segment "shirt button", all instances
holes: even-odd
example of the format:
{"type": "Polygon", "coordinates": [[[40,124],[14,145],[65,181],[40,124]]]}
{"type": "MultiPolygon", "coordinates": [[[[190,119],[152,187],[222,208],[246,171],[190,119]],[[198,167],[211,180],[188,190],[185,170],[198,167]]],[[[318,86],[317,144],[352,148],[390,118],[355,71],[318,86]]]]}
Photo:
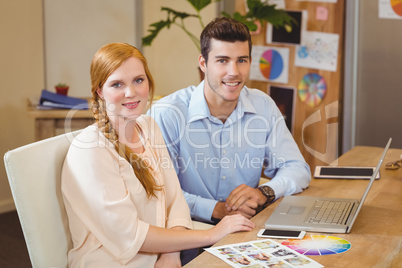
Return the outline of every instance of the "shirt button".
{"type": "Polygon", "coordinates": [[[226,178],[226,176],[223,176],[222,179],[225,180],[226,178]]]}
{"type": "Polygon", "coordinates": [[[218,200],[222,202],[224,200],[221,198],[218,200]]]}
{"type": "Polygon", "coordinates": [[[225,154],[226,154],[226,150],[223,150],[222,153],[225,154]]]}

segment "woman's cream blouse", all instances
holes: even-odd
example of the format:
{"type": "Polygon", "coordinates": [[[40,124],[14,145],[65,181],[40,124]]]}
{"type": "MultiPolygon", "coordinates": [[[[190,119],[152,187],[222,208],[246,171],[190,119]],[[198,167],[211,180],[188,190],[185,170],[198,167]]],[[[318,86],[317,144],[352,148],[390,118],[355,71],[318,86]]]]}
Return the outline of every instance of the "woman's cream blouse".
{"type": "Polygon", "coordinates": [[[142,131],[142,140],[145,150],[140,156],[148,161],[154,169],[157,183],[164,186],[162,191],[156,191],[157,197],[148,198],[144,188],[134,174],[133,168],[124,158],[120,157],[114,147],[98,129],[95,125],[88,126],[73,140],[65,160],[62,172],[62,191],[69,222],[69,227],[74,247],[69,252],[68,257],[70,267],[109,267],[153,267],[159,255],[139,252],[147,234],[150,225],[167,228],[177,226],[192,227],[188,206],[184,198],[161,133],[155,122],[148,116],[144,115],[137,119],[137,123],[142,131]]]}

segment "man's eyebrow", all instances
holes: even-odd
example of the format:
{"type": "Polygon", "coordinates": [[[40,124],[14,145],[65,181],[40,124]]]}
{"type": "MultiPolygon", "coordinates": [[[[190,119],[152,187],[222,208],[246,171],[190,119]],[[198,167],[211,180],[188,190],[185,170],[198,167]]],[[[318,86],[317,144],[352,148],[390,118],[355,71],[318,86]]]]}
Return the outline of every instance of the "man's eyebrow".
{"type": "MultiPolygon", "coordinates": [[[[215,57],[215,58],[220,59],[229,59],[232,57],[222,55],[218,55],[216,56],[215,57]]],[[[248,59],[251,57],[247,55],[243,55],[245,56],[240,56],[236,58],[238,59],[248,59]]]]}
{"type": "Polygon", "coordinates": [[[221,58],[228,59],[231,57],[222,55],[218,55],[214,57],[217,58],[221,58]]]}

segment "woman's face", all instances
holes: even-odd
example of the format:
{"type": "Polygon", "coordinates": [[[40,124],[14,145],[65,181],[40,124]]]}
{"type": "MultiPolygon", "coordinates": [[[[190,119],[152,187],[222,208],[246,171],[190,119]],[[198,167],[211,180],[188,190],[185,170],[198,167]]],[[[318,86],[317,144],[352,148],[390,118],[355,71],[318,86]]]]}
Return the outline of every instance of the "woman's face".
{"type": "Polygon", "coordinates": [[[97,90],[100,97],[105,100],[107,114],[112,122],[117,122],[122,120],[136,120],[143,112],[147,104],[149,93],[149,82],[147,78],[143,64],[138,58],[130,57],[108,77],[102,88],[97,90]]]}

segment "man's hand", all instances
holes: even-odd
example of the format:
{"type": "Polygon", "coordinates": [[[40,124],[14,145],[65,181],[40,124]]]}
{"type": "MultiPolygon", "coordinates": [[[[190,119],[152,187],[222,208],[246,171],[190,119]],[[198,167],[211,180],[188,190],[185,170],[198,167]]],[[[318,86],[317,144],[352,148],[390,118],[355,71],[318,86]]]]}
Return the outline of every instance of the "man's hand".
{"type": "Polygon", "coordinates": [[[250,208],[255,210],[259,206],[264,205],[268,198],[259,190],[243,184],[233,190],[229,196],[226,200],[226,206],[228,211],[239,210],[243,206],[247,206],[250,208]]]}
{"type": "Polygon", "coordinates": [[[258,209],[258,204],[252,200],[247,200],[246,202],[237,209],[236,210],[228,209],[228,206],[226,202],[218,202],[215,207],[212,216],[212,218],[216,219],[220,219],[219,220],[228,215],[239,214],[249,219],[253,217],[256,213],[257,207],[258,209]]]}
{"type": "MultiPolygon", "coordinates": [[[[238,212],[244,216],[249,219],[253,217],[256,214],[258,206],[259,206],[258,203],[250,199],[243,203],[239,208],[235,210],[230,210],[233,212],[237,211],[238,212]]],[[[229,207],[227,203],[226,202],[226,206],[229,207]]],[[[226,209],[228,209],[227,207],[226,209]]]]}
{"type": "Polygon", "coordinates": [[[239,214],[239,213],[235,211],[231,211],[227,210],[225,203],[226,202],[218,202],[215,207],[212,214],[212,218],[221,220],[224,217],[228,215],[239,214]]]}

